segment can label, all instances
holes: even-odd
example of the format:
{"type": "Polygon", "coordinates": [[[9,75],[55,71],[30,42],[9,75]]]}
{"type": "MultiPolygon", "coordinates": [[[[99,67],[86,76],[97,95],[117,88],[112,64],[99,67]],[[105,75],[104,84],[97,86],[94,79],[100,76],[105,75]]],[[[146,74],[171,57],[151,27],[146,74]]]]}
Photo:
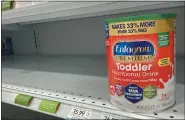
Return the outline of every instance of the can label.
{"type": "Polygon", "coordinates": [[[133,21],[121,22],[107,23],[105,24],[106,36],[106,44],[108,67],[108,72],[109,88],[114,87],[115,89],[115,94],[110,88],[110,94],[111,98],[116,99],[119,103],[132,105],[136,108],[153,109],[162,109],[166,107],[171,104],[174,104],[175,98],[174,99],[175,90],[174,86],[175,82],[174,71],[174,28],[175,28],[174,24],[175,18],[169,18],[171,19],[148,20],[133,21]]]}

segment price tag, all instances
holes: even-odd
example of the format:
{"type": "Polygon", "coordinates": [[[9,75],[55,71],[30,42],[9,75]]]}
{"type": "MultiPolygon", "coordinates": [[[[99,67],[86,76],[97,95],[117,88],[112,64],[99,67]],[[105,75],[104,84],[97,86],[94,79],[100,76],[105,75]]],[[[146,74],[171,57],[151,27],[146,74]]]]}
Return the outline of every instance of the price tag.
{"type": "Polygon", "coordinates": [[[116,115],[108,113],[103,113],[102,112],[101,119],[106,120],[114,120],[127,119],[126,117],[123,117],[116,115]]]}
{"type": "Polygon", "coordinates": [[[29,106],[31,103],[33,97],[28,95],[20,94],[16,96],[14,103],[17,104],[25,106],[29,106]]]}
{"type": "Polygon", "coordinates": [[[72,119],[90,119],[92,112],[91,110],[83,108],[77,107],[72,107],[72,108],[67,118],[72,119]]]}
{"type": "Polygon", "coordinates": [[[60,102],[49,100],[45,100],[47,99],[43,100],[42,101],[39,106],[39,110],[51,113],[54,113],[54,115],[57,111],[59,107],[60,103],[60,102]]]}

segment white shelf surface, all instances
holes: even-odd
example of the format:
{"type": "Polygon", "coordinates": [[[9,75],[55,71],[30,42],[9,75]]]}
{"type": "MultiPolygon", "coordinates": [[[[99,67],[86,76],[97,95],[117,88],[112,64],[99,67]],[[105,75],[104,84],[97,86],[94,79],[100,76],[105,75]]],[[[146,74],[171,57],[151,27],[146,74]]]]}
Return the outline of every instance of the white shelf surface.
{"type": "Polygon", "coordinates": [[[130,12],[141,11],[157,9],[168,8],[175,7],[184,6],[184,2],[48,2],[46,3],[38,4],[25,7],[21,8],[14,9],[2,12],[2,23],[3,25],[8,24],[20,23],[21,24],[28,24],[46,22],[74,19],[81,18],[98,16],[114,14],[121,13],[126,13],[130,12]]]}
{"type": "MultiPolygon", "coordinates": [[[[10,56],[8,57],[2,57],[2,101],[10,104],[15,105],[14,102],[15,96],[20,93],[34,96],[32,104],[28,107],[23,107],[25,108],[40,112],[38,109],[39,104],[42,99],[48,99],[57,101],[61,102],[60,108],[56,114],[49,114],[51,115],[63,118],[66,118],[71,111],[72,107],[77,106],[81,108],[88,109],[92,111],[91,119],[97,119],[101,117],[102,113],[106,113],[113,114],[122,118],[122,119],[126,118],[149,119],[169,119],[173,117],[173,119],[184,119],[184,85],[180,84],[177,84],[176,105],[155,115],[154,114],[132,113],[125,111],[120,110],[115,107],[109,102],[108,87],[107,73],[106,62],[105,56],[10,56]],[[176,110],[176,112],[173,111],[176,110]]],[[[182,71],[183,67],[182,64],[184,64],[183,58],[181,59],[177,59],[177,69],[182,71]]],[[[184,75],[184,70],[180,74],[184,75]]],[[[181,79],[185,79],[182,76],[181,79]]]]}

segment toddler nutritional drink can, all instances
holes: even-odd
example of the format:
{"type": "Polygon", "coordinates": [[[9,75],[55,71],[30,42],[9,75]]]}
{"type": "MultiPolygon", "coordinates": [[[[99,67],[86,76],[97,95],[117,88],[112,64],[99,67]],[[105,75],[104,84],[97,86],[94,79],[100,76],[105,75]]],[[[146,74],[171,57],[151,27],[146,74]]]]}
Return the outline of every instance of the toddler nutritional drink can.
{"type": "Polygon", "coordinates": [[[144,112],[144,113],[161,111],[175,104],[175,59],[174,55],[175,51],[175,22],[176,14],[171,13],[169,14],[158,14],[126,17],[106,19],[105,21],[106,41],[106,47],[108,67],[108,76],[109,86],[110,100],[112,104],[121,109],[133,112],[144,112]]]}

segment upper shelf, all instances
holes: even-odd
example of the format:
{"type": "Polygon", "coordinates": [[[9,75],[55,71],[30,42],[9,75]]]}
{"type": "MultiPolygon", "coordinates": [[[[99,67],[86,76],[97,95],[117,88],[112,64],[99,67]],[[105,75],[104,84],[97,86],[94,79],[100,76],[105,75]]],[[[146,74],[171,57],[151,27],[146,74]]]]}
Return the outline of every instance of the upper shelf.
{"type": "Polygon", "coordinates": [[[184,6],[184,2],[48,2],[50,3],[46,3],[38,4],[26,7],[4,11],[2,13],[2,23],[3,25],[8,24],[12,24],[16,23],[23,24],[31,24],[36,23],[47,22],[63,20],[73,19],[89,17],[97,16],[114,14],[118,13],[122,13],[138,11],[150,10],[157,9],[175,7],[184,6]]]}

